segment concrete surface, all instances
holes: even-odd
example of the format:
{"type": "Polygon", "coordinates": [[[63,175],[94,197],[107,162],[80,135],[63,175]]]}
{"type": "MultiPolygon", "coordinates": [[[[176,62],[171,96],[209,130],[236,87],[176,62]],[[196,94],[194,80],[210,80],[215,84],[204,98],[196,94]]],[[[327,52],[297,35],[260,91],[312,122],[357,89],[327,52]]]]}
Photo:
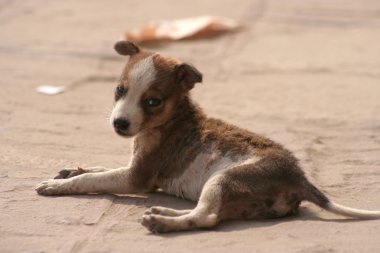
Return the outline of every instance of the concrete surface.
{"type": "Polygon", "coordinates": [[[205,108],[206,112],[277,140],[295,152],[310,179],[338,202],[349,206],[380,210],[380,0],[326,0],[250,1],[238,0],[182,1],[170,0],[160,1],[98,0],[88,1],[28,0],[0,0],[0,11],[0,252],[276,252],[380,252],[380,221],[352,221],[325,212],[308,203],[303,204],[298,216],[285,219],[265,221],[239,221],[227,222],[210,231],[198,231],[154,236],[137,222],[147,206],[156,205],[179,208],[193,207],[194,203],[161,194],[134,196],[93,195],[88,196],[43,197],[36,194],[34,188],[37,183],[53,176],[63,167],[104,165],[111,168],[126,165],[130,156],[130,142],[115,135],[108,124],[108,116],[113,104],[113,91],[125,59],[116,55],[112,49],[113,43],[127,30],[155,19],[187,17],[208,14],[232,17],[248,25],[242,32],[212,39],[167,44],[151,49],[191,62],[204,73],[204,83],[197,86],[192,95],[205,108]],[[66,85],[67,92],[56,96],[44,96],[35,92],[36,85],[66,85]]]}

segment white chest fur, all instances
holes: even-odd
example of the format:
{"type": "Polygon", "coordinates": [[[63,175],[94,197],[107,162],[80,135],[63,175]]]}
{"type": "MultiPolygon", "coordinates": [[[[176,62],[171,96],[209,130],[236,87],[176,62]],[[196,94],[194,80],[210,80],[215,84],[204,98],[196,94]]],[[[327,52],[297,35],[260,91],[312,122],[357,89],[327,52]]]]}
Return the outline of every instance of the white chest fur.
{"type": "Polygon", "coordinates": [[[194,160],[185,170],[184,173],[177,177],[169,179],[163,182],[162,189],[167,193],[176,195],[176,196],[196,201],[198,200],[201,193],[203,187],[207,180],[214,176],[219,174],[228,169],[230,169],[238,165],[248,163],[253,163],[258,160],[251,156],[243,156],[239,159],[232,160],[229,156],[221,157],[215,153],[200,153],[194,160]]]}

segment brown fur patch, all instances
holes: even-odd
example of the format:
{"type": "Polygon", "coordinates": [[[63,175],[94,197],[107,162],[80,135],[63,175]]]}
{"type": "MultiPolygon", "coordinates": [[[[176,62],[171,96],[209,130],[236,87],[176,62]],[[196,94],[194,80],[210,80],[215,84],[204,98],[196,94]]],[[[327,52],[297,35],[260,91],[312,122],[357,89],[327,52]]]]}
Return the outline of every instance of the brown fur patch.
{"type": "Polygon", "coordinates": [[[173,112],[174,105],[176,105],[183,95],[175,81],[173,77],[173,72],[175,68],[178,63],[175,59],[169,58],[165,58],[157,53],[153,58],[154,65],[157,72],[156,77],[154,81],[150,86],[148,90],[144,93],[141,99],[140,105],[144,111],[144,122],[141,129],[157,127],[161,125],[166,123],[170,118],[173,112]],[[149,107],[145,102],[150,98],[157,98],[162,101],[160,105],[156,107],[149,107]]]}

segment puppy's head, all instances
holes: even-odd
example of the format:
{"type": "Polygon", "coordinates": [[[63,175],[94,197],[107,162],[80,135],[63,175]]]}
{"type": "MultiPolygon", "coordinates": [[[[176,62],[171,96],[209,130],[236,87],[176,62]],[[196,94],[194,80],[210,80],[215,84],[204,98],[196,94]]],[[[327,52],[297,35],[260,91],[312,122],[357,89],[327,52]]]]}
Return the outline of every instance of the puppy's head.
{"type": "Polygon", "coordinates": [[[123,71],[120,81],[115,90],[115,105],[111,115],[111,123],[118,134],[124,136],[133,136],[142,131],[158,127],[164,124],[171,118],[173,109],[188,92],[193,88],[195,83],[202,81],[202,75],[197,69],[188,64],[179,62],[178,60],[155,53],[141,50],[137,45],[127,41],[119,41],[114,46],[115,50],[121,55],[126,55],[130,56],[129,60],[123,71]]]}

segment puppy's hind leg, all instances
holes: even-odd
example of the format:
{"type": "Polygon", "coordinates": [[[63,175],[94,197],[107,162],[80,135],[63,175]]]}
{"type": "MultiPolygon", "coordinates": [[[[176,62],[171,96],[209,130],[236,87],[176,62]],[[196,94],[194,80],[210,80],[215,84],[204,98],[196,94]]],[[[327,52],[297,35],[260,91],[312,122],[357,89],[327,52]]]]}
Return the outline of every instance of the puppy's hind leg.
{"type": "MultiPolygon", "coordinates": [[[[165,212],[161,214],[156,214],[152,213],[143,215],[142,224],[152,232],[155,233],[159,233],[183,230],[190,230],[198,228],[207,228],[215,226],[219,221],[218,215],[221,207],[223,194],[220,182],[223,180],[223,175],[218,175],[211,178],[204,186],[200,198],[196,207],[190,211],[185,211],[181,216],[171,215],[177,217],[164,216],[165,212]]],[[[178,210],[175,212],[170,212],[170,214],[178,214],[182,212],[178,210]]]]}
{"type": "Polygon", "coordinates": [[[173,217],[185,215],[190,213],[191,211],[191,209],[183,210],[179,210],[163,207],[157,206],[153,206],[145,211],[144,215],[156,214],[164,216],[169,216],[173,217]]]}

